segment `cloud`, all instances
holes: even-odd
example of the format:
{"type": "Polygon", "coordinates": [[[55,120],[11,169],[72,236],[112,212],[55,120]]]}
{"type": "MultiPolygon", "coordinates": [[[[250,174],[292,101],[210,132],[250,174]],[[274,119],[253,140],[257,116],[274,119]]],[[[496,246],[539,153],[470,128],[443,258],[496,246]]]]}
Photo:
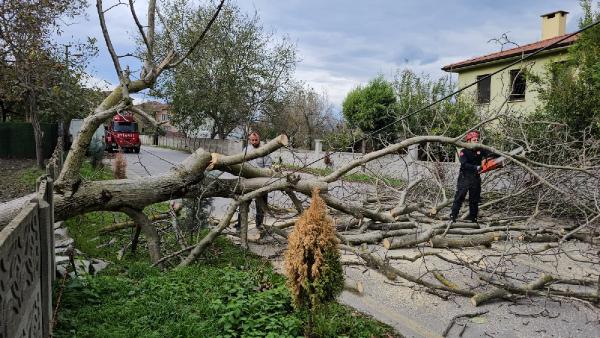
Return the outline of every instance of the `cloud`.
{"type": "Polygon", "coordinates": [[[412,1],[375,1],[355,3],[343,1],[288,1],[275,3],[265,0],[255,0],[252,4],[260,14],[264,23],[296,40],[302,60],[297,67],[296,75],[315,87],[324,87],[335,105],[340,105],[348,91],[380,74],[390,78],[398,70],[406,68],[435,77],[448,75],[440,69],[447,64],[500,50],[501,46],[487,41],[505,33],[519,45],[539,40],[540,30],[540,15],[559,9],[570,11],[568,25],[570,32],[576,28],[576,16],[580,13],[578,1],[553,0],[540,2],[505,1],[501,4],[478,1],[461,1],[443,2],[430,0],[412,1]]]}
{"type": "Polygon", "coordinates": [[[116,87],[116,85],[102,78],[92,75],[86,74],[82,79],[81,83],[84,87],[89,88],[96,88],[100,90],[105,91],[111,90],[116,87]]]}
{"type": "MultiPolygon", "coordinates": [[[[560,9],[570,11],[567,24],[568,31],[575,31],[581,12],[578,0],[555,0],[533,1],[507,0],[500,2],[473,0],[442,1],[436,0],[376,0],[360,2],[350,2],[346,0],[288,0],[284,1],[254,0],[236,2],[241,9],[252,15],[255,9],[267,31],[275,31],[277,35],[285,35],[296,42],[301,61],[296,68],[296,77],[317,89],[327,91],[332,102],[339,108],[348,91],[380,74],[390,78],[399,69],[409,68],[418,73],[425,73],[434,77],[447,75],[439,69],[447,64],[497,51],[501,46],[487,41],[506,33],[512,41],[522,45],[540,39],[540,15],[560,9]]],[[[88,9],[89,22],[81,22],[66,29],[64,36],[93,36],[97,38],[101,53],[94,61],[90,73],[114,83],[118,82],[99,27],[95,6],[91,3],[88,9]]],[[[107,21],[113,42],[120,55],[135,50],[134,36],[138,34],[127,6],[117,6],[107,14],[107,21]]],[[[144,1],[136,1],[136,9],[141,20],[145,23],[146,5],[144,1]]],[[[126,57],[122,62],[130,65],[133,70],[139,69],[139,61],[126,57]]],[[[113,0],[105,3],[105,9],[117,1],[113,0]]]]}

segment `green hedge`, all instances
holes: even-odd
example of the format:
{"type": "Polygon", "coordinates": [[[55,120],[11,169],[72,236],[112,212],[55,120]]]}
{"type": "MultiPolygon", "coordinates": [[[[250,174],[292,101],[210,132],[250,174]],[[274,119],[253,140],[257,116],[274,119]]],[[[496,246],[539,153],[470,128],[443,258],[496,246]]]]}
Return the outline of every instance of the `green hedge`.
{"type": "MultiPolygon", "coordinates": [[[[7,123],[0,123],[0,158],[36,158],[35,149],[35,143],[32,123],[16,122],[9,122],[7,123]]],[[[42,139],[44,158],[50,158],[57,142],[58,130],[57,124],[41,123],[41,127],[43,132],[43,141],[42,139]]]]}

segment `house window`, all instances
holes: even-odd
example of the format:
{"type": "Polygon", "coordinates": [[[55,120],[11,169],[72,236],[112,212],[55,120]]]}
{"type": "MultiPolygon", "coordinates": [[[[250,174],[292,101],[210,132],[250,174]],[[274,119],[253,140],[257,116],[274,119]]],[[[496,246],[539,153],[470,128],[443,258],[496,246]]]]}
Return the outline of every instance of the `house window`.
{"type": "Polygon", "coordinates": [[[510,71],[511,91],[509,101],[518,101],[525,100],[526,80],[524,72],[520,70],[515,69],[510,71]]]}
{"type": "Polygon", "coordinates": [[[168,114],[161,114],[161,121],[168,121],[168,114]]]}
{"type": "Polygon", "coordinates": [[[491,77],[489,77],[489,74],[487,74],[483,75],[477,76],[477,80],[480,81],[477,85],[477,102],[480,104],[485,104],[490,102],[490,95],[491,77]]]}

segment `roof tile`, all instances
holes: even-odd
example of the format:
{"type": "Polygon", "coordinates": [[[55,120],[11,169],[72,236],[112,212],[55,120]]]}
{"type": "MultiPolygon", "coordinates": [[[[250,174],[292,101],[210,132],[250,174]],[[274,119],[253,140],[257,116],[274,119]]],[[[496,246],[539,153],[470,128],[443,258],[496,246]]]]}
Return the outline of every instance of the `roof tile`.
{"type": "MultiPolygon", "coordinates": [[[[550,45],[566,37],[568,34],[563,35],[551,38],[528,44],[507,50],[473,58],[448,65],[442,67],[442,70],[452,72],[462,68],[479,64],[510,57],[516,56],[522,54],[528,54],[550,45]]],[[[555,45],[550,49],[553,49],[569,45],[575,42],[578,36],[579,35],[573,35],[555,45]]]]}

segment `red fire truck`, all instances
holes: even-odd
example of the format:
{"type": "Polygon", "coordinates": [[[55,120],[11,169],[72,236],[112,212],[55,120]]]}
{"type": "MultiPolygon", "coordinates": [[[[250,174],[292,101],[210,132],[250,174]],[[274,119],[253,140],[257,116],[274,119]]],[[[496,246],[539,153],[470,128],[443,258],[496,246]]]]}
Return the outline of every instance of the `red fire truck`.
{"type": "Polygon", "coordinates": [[[115,115],[107,127],[105,125],[105,139],[106,149],[109,153],[122,148],[125,151],[134,151],[135,153],[139,153],[141,144],[139,136],[138,125],[135,121],[131,112],[122,112],[115,115]]]}

